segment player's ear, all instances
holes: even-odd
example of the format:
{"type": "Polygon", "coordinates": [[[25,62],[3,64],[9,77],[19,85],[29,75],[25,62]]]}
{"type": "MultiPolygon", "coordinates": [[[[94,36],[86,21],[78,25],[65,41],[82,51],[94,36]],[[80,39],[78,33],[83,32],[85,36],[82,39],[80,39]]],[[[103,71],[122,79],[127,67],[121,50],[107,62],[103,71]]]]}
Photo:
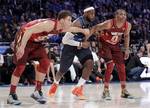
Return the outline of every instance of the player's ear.
{"type": "Polygon", "coordinates": [[[63,22],[63,19],[58,20],[61,22],[63,22]]]}

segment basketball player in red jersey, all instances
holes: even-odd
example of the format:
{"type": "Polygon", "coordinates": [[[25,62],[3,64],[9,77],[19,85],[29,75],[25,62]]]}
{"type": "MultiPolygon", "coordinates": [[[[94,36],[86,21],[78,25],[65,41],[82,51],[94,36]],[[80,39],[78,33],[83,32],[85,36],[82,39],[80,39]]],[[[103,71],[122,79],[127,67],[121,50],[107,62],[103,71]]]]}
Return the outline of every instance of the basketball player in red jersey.
{"type": "Polygon", "coordinates": [[[96,30],[101,31],[100,36],[100,38],[99,38],[102,45],[102,47],[100,50],[100,56],[101,56],[105,59],[107,67],[106,71],[105,72],[104,89],[103,95],[102,97],[107,100],[111,100],[111,98],[109,92],[109,84],[112,71],[113,71],[114,66],[115,64],[118,72],[118,73],[121,85],[122,92],[121,93],[121,97],[124,98],[132,98],[132,97],[128,92],[126,88],[126,75],[125,68],[124,59],[126,60],[129,56],[129,44],[131,25],[126,19],[127,19],[126,11],[122,9],[118,9],[115,13],[115,18],[113,19],[107,20],[102,23],[101,23],[96,26],[96,30]],[[124,38],[124,42],[125,52],[124,57],[123,54],[120,47],[119,48],[119,43],[122,37],[124,38]]]}
{"type": "Polygon", "coordinates": [[[18,32],[17,31],[16,37],[14,43],[14,62],[16,65],[16,67],[12,75],[11,82],[10,93],[8,98],[7,101],[8,104],[20,105],[21,103],[18,99],[16,93],[16,87],[23,72],[25,68],[26,62],[32,59],[38,59],[39,61],[39,65],[37,68],[38,72],[36,72],[36,83],[35,92],[30,96],[38,102],[42,104],[46,103],[46,99],[43,96],[43,94],[41,90],[42,83],[45,77],[47,71],[50,64],[47,54],[45,50],[44,45],[42,45],[41,40],[50,34],[57,34],[61,32],[81,32],[87,35],[89,34],[89,30],[87,29],[83,29],[76,27],[71,27],[72,24],[71,19],[71,15],[69,11],[64,11],[66,10],[59,12],[57,20],[44,19],[40,19],[32,21],[22,26],[18,32]]]}

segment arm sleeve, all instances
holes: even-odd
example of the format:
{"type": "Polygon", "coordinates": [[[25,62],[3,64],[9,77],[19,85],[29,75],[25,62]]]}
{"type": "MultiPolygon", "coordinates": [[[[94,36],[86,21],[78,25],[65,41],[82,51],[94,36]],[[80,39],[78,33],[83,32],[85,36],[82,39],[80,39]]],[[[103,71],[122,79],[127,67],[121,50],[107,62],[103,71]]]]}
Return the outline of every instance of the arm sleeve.
{"type": "Polygon", "coordinates": [[[80,42],[74,40],[74,34],[70,33],[72,32],[67,32],[63,38],[62,41],[63,44],[74,46],[79,46],[80,44],[80,42]]]}

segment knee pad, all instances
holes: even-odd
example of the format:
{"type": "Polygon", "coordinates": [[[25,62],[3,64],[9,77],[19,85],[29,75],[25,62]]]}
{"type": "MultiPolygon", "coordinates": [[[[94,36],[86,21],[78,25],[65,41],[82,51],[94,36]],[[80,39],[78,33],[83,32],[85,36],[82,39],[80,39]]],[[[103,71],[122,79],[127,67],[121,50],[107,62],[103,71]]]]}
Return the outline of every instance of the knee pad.
{"type": "Polygon", "coordinates": [[[38,71],[45,74],[47,73],[48,69],[50,66],[50,60],[47,58],[43,58],[45,59],[42,59],[38,62],[40,63],[37,68],[38,71]]]}
{"type": "Polygon", "coordinates": [[[25,65],[17,65],[13,73],[14,76],[19,77],[21,76],[25,68],[25,65]]]}

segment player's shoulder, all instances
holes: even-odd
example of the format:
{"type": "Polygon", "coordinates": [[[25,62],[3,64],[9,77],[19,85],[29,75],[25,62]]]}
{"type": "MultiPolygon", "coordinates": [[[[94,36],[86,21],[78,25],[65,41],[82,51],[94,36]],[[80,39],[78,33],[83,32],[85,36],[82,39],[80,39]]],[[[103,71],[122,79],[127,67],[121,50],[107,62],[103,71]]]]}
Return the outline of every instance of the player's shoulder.
{"type": "Polygon", "coordinates": [[[47,22],[52,24],[56,22],[55,21],[47,18],[43,19],[36,19],[26,23],[25,25],[28,26],[37,24],[42,23],[46,23],[47,22]]]}
{"type": "Polygon", "coordinates": [[[40,23],[44,23],[48,22],[49,23],[54,24],[58,21],[57,20],[48,18],[44,18],[42,19],[37,19],[37,22],[40,23]]]}
{"type": "Polygon", "coordinates": [[[82,20],[83,18],[83,16],[79,16],[76,20],[82,20]]]}
{"type": "Polygon", "coordinates": [[[48,18],[44,20],[48,22],[50,22],[48,23],[54,24],[59,21],[56,21],[58,20],[48,18]]]}
{"type": "Polygon", "coordinates": [[[126,21],[126,22],[128,26],[128,28],[131,28],[132,26],[130,22],[128,21],[126,21]]]}
{"type": "Polygon", "coordinates": [[[108,27],[106,28],[110,28],[112,25],[112,19],[107,19],[109,20],[106,20],[102,23],[106,26],[108,27]]]}
{"type": "Polygon", "coordinates": [[[132,24],[128,21],[125,22],[129,25],[130,25],[132,24]]]}
{"type": "Polygon", "coordinates": [[[48,19],[42,19],[45,20],[41,22],[46,26],[52,27],[52,28],[56,25],[58,21],[54,19],[46,18],[48,19]]]}
{"type": "Polygon", "coordinates": [[[83,18],[83,16],[81,16],[79,17],[72,22],[75,23],[80,22],[83,18]]]}
{"type": "Polygon", "coordinates": [[[101,22],[105,25],[109,25],[109,27],[112,23],[112,19],[107,19],[109,20],[105,20],[104,22],[101,22]]]}
{"type": "Polygon", "coordinates": [[[82,16],[79,17],[73,21],[73,25],[79,27],[81,27],[81,22],[82,16]]]}
{"type": "Polygon", "coordinates": [[[109,20],[105,20],[104,23],[112,23],[112,19],[107,19],[109,20]]]}

